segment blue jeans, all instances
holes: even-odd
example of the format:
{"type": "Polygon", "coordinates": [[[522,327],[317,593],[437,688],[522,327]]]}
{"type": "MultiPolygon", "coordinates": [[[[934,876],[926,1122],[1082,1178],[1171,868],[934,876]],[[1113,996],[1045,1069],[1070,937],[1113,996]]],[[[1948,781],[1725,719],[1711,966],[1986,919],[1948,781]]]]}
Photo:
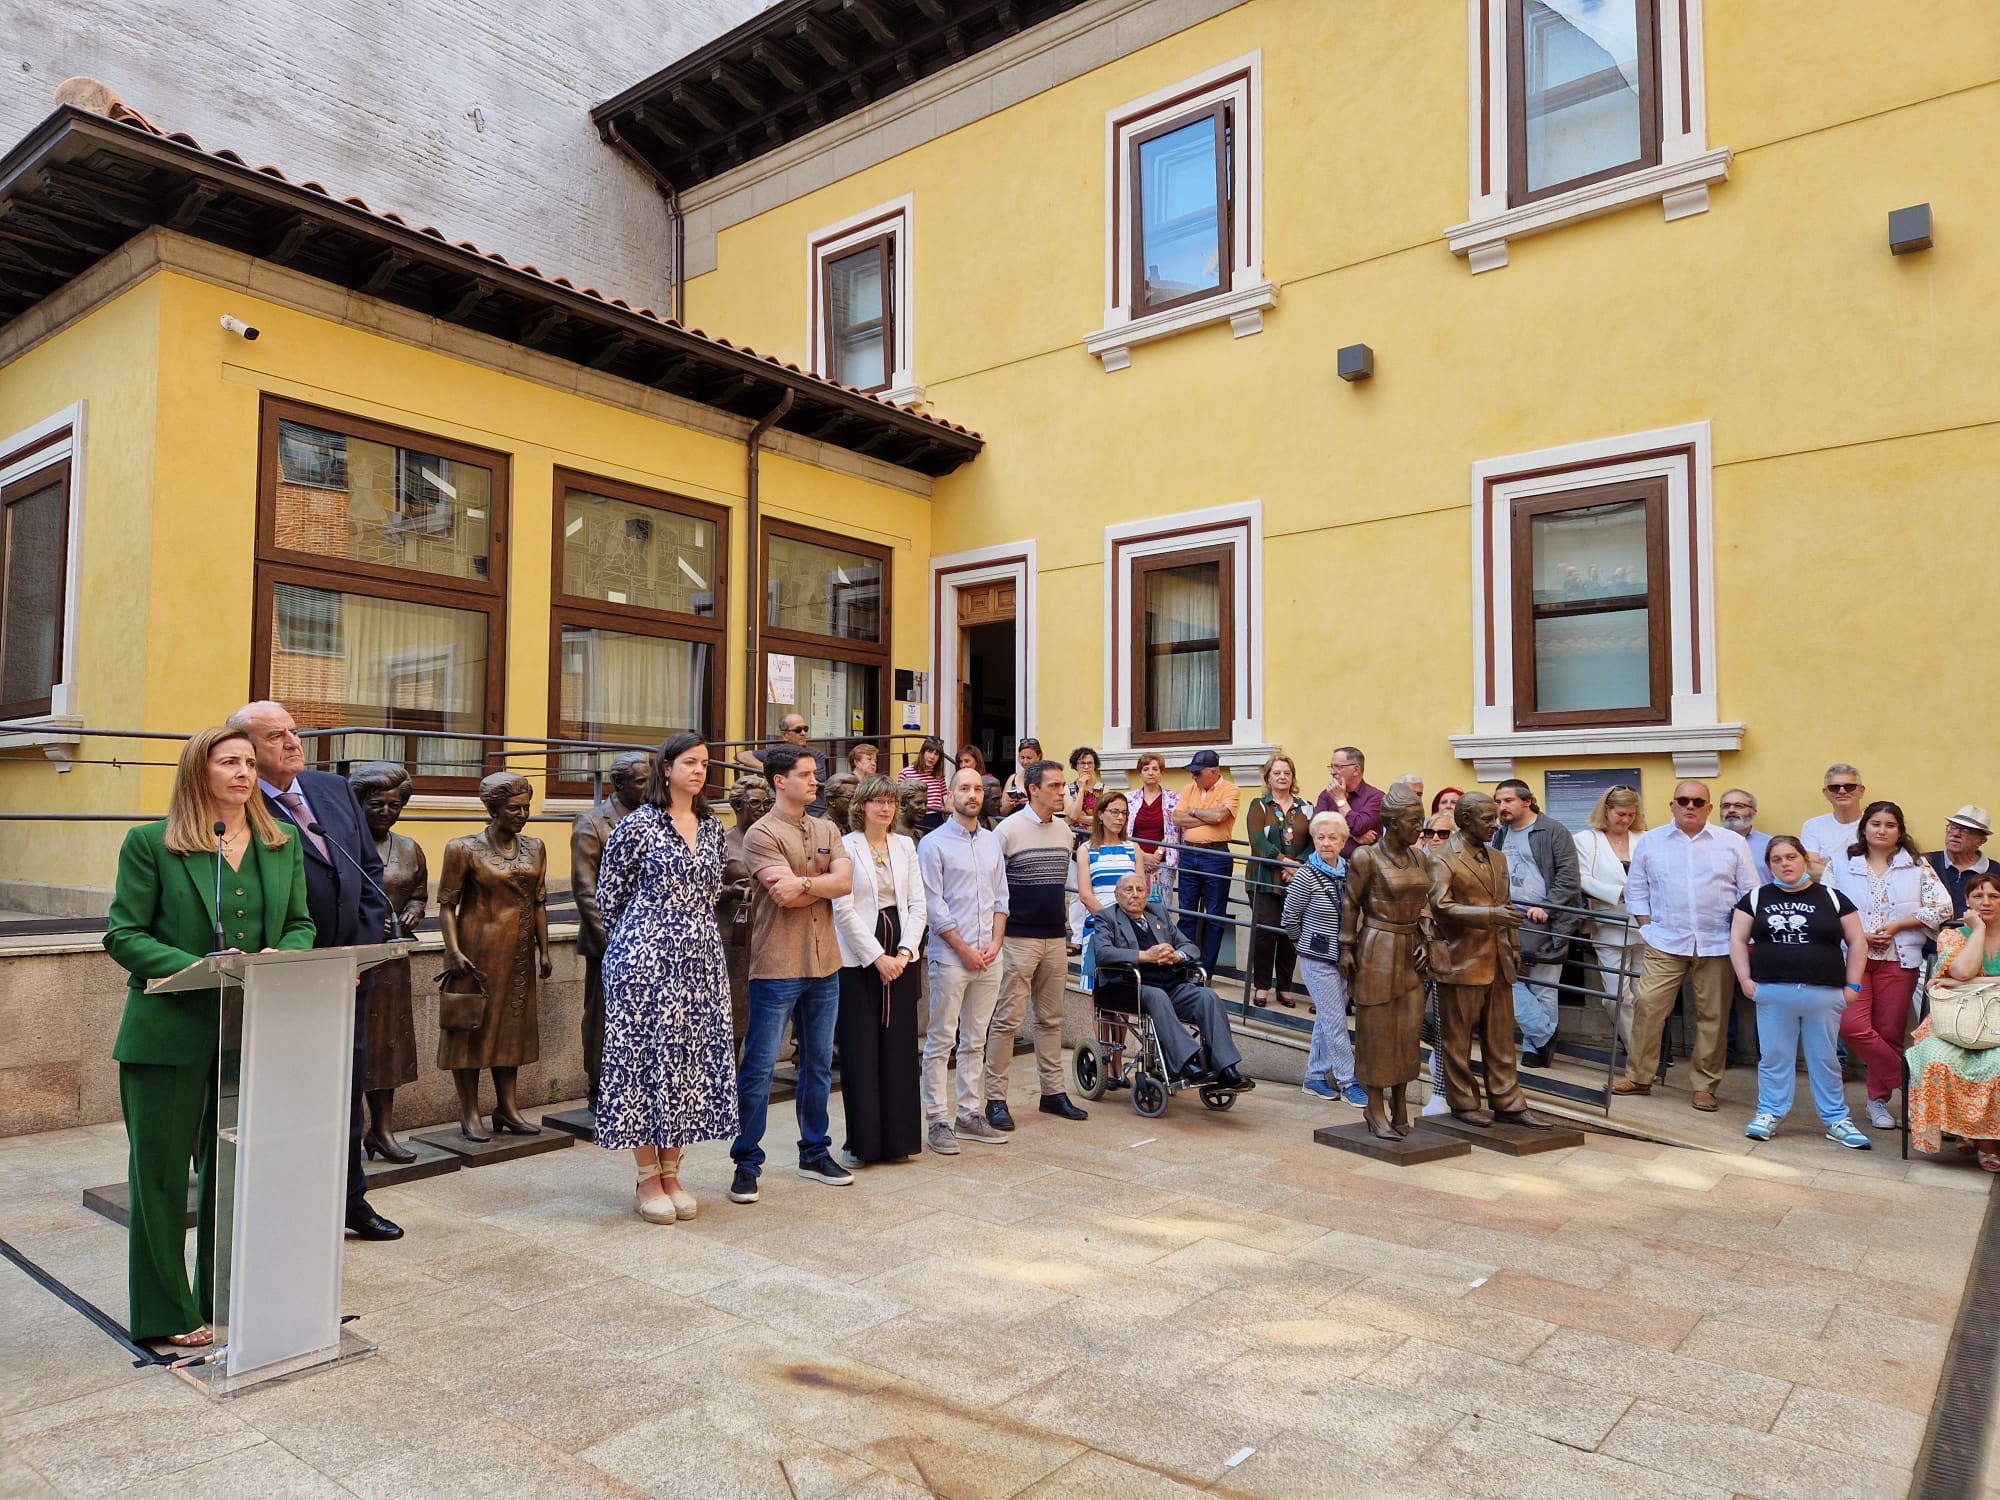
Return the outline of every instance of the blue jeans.
{"type": "Polygon", "coordinates": [[[1758,1077],[1758,1112],[1784,1119],[1793,1104],[1798,1051],[1803,1042],[1810,1091],[1820,1120],[1829,1126],[1848,1117],[1837,1050],[1842,994],[1839,988],[1772,983],[1758,985],[1755,1000],[1760,1059],[1758,1077]]]}
{"type": "Polygon", "coordinates": [[[750,979],[749,1009],[743,1055],[737,1078],[739,1132],[730,1148],[734,1162],[753,1176],[760,1175],[766,1157],[761,1145],[766,1126],[773,1073],[786,1022],[795,1016],[799,1047],[799,1080],[795,1103],[801,1134],[798,1144],[801,1166],[830,1156],[831,1141],[828,1107],[833,1040],[838,1012],[838,972],[818,979],[750,979]]]}
{"type": "Polygon", "coordinates": [[[1179,856],[1179,926],[1183,935],[1200,949],[1202,967],[1213,980],[1225,926],[1232,861],[1226,849],[1184,844],[1179,856]]]}
{"type": "Polygon", "coordinates": [[[1516,1021],[1528,1046],[1538,1052],[1553,1039],[1558,1029],[1558,993],[1555,987],[1560,975],[1561,964],[1527,966],[1524,976],[1516,980],[1512,987],[1516,1021]]]}

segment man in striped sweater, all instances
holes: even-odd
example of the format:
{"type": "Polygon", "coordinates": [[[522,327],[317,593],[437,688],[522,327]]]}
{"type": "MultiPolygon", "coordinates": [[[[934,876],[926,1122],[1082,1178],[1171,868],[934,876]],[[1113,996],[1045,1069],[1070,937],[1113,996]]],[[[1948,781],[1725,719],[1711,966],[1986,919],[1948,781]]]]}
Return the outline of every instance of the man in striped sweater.
{"type": "Polygon", "coordinates": [[[1062,1059],[1062,1031],[1067,976],[1067,896],[1075,842],[1062,813],[1064,771],[1056,761],[1038,761],[1022,775],[1028,804],[1001,820],[997,829],[1008,885],[1009,918],[1004,940],[1000,1003],[993,1017],[986,1047],[986,1122],[1001,1132],[1015,1128],[1007,1103],[1008,1077],[1015,1034],[1032,1008],[1041,1112],[1072,1120],[1088,1118],[1065,1092],[1062,1059]]]}

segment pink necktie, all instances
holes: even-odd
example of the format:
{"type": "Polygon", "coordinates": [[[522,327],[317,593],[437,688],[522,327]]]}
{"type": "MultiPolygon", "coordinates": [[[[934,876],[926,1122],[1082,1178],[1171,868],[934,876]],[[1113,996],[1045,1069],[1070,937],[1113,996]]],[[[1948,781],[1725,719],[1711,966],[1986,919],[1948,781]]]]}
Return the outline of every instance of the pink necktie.
{"type": "Polygon", "coordinates": [[[301,795],[295,789],[279,793],[276,798],[286,810],[317,854],[324,860],[328,860],[328,851],[322,837],[312,832],[309,826],[312,820],[301,795]]]}

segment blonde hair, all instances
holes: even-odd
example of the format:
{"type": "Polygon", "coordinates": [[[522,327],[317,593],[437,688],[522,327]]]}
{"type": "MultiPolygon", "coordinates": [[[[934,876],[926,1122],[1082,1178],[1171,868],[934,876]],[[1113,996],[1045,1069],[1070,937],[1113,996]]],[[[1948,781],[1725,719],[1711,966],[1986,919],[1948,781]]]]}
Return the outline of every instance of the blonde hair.
{"type": "Polygon", "coordinates": [[[1269,792],[1271,772],[1277,763],[1282,762],[1291,769],[1294,787],[1296,792],[1298,779],[1296,763],[1289,754],[1280,749],[1274,752],[1261,767],[1260,776],[1264,786],[1269,792]]]}
{"type": "Polygon", "coordinates": [[[1608,831],[1608,814],[1614,808],[1630,807],[1635,811],[1631,831],[1644,832],[1646,825],[1641,800],[1636,789],[1620,785],[1607,788],[1594,805],[1586,819],[1588,826],[1599,831],[1608,831]]]}
{"type": "MultiPolygon", "coordinates": [[[[225,725],[202,730],[187,741],[179,759],[166,822],[165,847],[175,854],[213,853],[218,848],[213,826],[219,819],[219,810],[208,781],[209,760],[218,746],[232,740],[242,740],[255,753],[254,743],[246,730],[225,725]]],[[[253,794],[246,807],[249,825],[260,843],[271,849],[282,848],[290,837],[271,813],[261,795],[253,794]]]]}
{"type": "Polygon", "coordinates": [[[1343,847],[1352,836],[1350,827],[1345,817],[1337,811],[1329,810],[1314,814],[1309,823],[1309,831],[1315,840],[1322,827],[1332,827],[1337,829],[1343,847]]]}

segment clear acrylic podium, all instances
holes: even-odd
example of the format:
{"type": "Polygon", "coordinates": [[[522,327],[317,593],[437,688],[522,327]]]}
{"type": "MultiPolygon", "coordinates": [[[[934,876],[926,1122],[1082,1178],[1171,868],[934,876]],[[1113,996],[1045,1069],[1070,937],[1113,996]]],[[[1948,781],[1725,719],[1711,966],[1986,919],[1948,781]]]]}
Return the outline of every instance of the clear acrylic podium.
{"type": "Polygon", "coordinates": [[[362,972],[413,950],[408,942],[316,950],[212,955],[149,987],[151,993],[220,990],[221,1023],[217,1125],[213,1344],[206,1360],[181,1371],[222,1398],[258,1383],[372,1353],[374,1347],[342,1329],[341,1298],[356,982],[362,972]]]}

